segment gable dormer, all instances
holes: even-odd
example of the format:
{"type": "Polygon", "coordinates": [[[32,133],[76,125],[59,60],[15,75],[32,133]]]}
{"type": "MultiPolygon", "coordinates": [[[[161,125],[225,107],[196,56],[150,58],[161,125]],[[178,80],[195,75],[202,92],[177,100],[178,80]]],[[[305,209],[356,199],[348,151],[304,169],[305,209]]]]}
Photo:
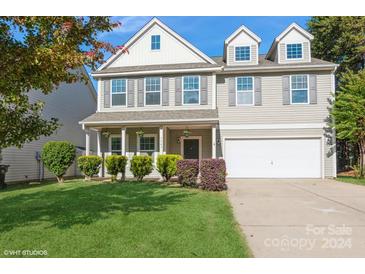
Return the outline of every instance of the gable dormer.
{"type": "Polygon", "coordinates": [[[284,30],[274,41],[267,55],[267,59],[274,61],[280,64],[301,63],[311,62],[311,55],[310,44],[312,39],[313,41],[313,36],[308,32],[295,23],[292,23],[289,27],[284,30]]]}
{"type": "Polygon", "coordinates": [[[99,67],[98,71],[108,68],[135,66],[160,65],[192,63],[202,63],[215,64],[215,62],[191,44],[158,19],[154,18],[149,22],[128,41],[124,46],[127,50],[121,50],[109,59],[106,63],[99,67]]]}
{"type": "Polygon", "coordinates": [[[225,40],[224,49],[224,57],[226,62],[228,66],[232,66],[239,65],[237,66],[250,65],[258,65],[258,56],[259,44],[261,43],[261,39],[255,34],[243,25],[239,28],[231,35],[225,40]]]}

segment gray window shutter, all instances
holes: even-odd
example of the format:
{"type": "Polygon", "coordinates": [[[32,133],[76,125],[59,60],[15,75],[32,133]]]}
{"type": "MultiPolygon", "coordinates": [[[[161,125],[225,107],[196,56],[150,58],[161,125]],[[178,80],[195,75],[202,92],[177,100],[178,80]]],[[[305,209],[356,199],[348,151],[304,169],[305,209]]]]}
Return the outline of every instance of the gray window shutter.
{"type": "Polygon", "coordinates": [[[310,104],[317,104],[317,76],[315,75],[309,75],[309,90],[310,104]]]}
{"type": "Polygon", "coordinates": [[[261,87],[262,78],[260,77],[254,77],[254,93],[255,105],[257,106],[261,106],[262,104],[262,85],[261,87]]]}
{"type": "Polygon", "coordinates": [[[144,105],[144,78],[140,78],[139,80],[138,78],[138,107],[143,107],[144,105]]]}
{"type": "Polygon", "coordinates": [[[162,79],[162,105],[164,106],[168,106],[169,104],[169,78],[166,77],[162,79]]]}
{"type": "Polygon", "coordinates": [[[103,81],[104,83],[104,108],[110,108],[110,98],[111,100],[110,95],[111,97],[110,84],[111,80],[109,79],[107,79],[103,81]]]}
{"type": "Polygon", "coordinates": [[[283,100],[283,105],[289,105],[290,103],[290,76],[285,75],[285,76],[282,77],[282,82],[283,100]]]}
{"type": "Polygon", "coordinates": [[[127,93],[128,103],[128,107],[134,107],[134,79],[128,79],[127,82],[127,93]]]}
{"type": "Polygon", "coordinates": [[[231,106],[235,106],[236,104],[236,86],[235,79],[236,78],[232,77],[228,79],[229,83],[228,81],[228,105],[231,106]]]}
{"type": "Polygon", "coordinates": [[[206,76],[201,76],[201,81],[200,86],[201,84],[200,93],[200,101],[201,105],[207,105],[208,103],[208,77],[206,76]]]}
{"type": "Polygon", "coordinates": [[[182,78],[180,77],[176,77],[175,80],[175,105],[177,106],[181,106],[182,104],[182,78]]]}

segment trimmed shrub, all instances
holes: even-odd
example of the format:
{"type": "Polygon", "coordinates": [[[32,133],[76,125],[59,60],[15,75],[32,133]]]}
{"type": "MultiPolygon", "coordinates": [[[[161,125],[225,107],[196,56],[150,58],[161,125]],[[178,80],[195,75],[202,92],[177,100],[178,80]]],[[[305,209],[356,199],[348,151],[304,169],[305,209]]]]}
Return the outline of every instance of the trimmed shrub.
{"type": "Polygon", "coordinates": [[[165,155],[159,155],[157,159],[157,169],[163,178],[165,182],[169,182],[171,178],[172,177],[176,175],[177,167],[177,161],[182,159],[183,158],[179,155],[171,154],[167,154],[165,155]]]}
{"type": "Polygon", "coordinates": [[[177,161],[177,170],[178,182],[183,186],[197,187],[197,177],[199,173],[199,161],[194,159],[187,159],[185,160],[181,160],[177,161]]]}
{"type": "Polygon", "coordinates": [[[92,176],[96,175],[99,171],[102,163],[102,158],[99,156],[93,155],[89,155],[91,156],[82,156],[78,157],[77,161],[79,169],[81,170],[81,172],[85,174],[85,180],[91,180],[92,176]]]}
{"type": "Polygon", "coordinates": [[[111,180],[114,181],[118,178],[117,177],[118,173],[122,173],[122,178],[123,182],[125,179],[125,175],[126,167],[128,159],[126,156],[118,155],[109,155],[111,156],[107,156],[105,160],[105,164],[107,171],[107,173],[111,175],[111,180]]]}
{"type": "Polygon", "coordinates": [[[63,183],[64,179],[63,177],[67,170],[71,165],[75,159],[76,151],[75,146],[71,143],[67,141],[51,141],[44,144],[42,151],[41,158],[46,168],[56,176],[59,183],[63,183]]]}
{"type": "Polygon", "coordinates": [[[137,155],[132,157],[130,169],[135,178],[139,181],[143,180],[143,178],[151,173],[153,168],[152,163],[152,156],[137,155]]]}
{"type": "Polygon", "coordinates": [[[200,176],[201,181],[200,182],[199,187],[205,190],[214,191],[221,191],[227,189],[226,180],[226,167],[224,159],[203,159],[200,163],[200,176]]]}

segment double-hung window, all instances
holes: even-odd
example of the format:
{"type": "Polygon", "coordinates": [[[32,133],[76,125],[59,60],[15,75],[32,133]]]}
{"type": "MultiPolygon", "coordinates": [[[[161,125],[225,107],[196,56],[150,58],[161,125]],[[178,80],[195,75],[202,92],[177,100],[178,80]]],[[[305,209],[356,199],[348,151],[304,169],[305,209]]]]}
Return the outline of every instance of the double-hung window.
{"type": "Polygon", "coordinates": [[[287,59],[301,59],[303,55],[302,48],[302,44],[300,43],[296,43],[294,44],[288,44],[286,45],[287,59]]]}
{"type": "Polygon", "coordinates": [[[245,76],[243,77],[237,77],[236,80],[236,87],[237,101],[237,105],[253,105],[254,101],[254,96],[253,77],[249,76],[245,76]]]}
{"type": "Polygon", "coordinates": [[[236,47],[235,48],[235,61],[250,61],[251,57],[250,56],[250,46],[238,46],[236,47]]]}
{"type": "Polygon", "coordinates": [[[139,151],[142,153],[146,153],[150,155],[152,155],[152,153],[156,151],[156,147],[157,135],[153,134],[144,134],[143,136],[139,136],[139,151]]]}
{"type": "Polygon", "coordinates": [[[186,76],[184,77],[183,78],[183,103],[184,105],[193,104],[199,104],[200,102],[200,77],[198,76],[186,76]]]}
{"type": "Polygon", "coordinates": [[[160,35],[152,35],[151,38],[151,50],[160,50],[160,35]]]}
{"type": "Polygon", "coordinates": [[[292,75],[290,79],[291,79],[291,103],[294,104],[306,104],[309,102],[308,87],[308,75],[292,75]]]}
{"type": "Polygon", "coordinates": [[[160,105],[161,103],[161,78],[159,77],[147,77],[149,78],[145,78],[145,105],[160,105]]]}
{"type": "Polygon", "coordinates": [[[112,80],[111,97],[111,105],[114,106],[126,106],[126,80],[124,79],[114,79],[112,80]]]}

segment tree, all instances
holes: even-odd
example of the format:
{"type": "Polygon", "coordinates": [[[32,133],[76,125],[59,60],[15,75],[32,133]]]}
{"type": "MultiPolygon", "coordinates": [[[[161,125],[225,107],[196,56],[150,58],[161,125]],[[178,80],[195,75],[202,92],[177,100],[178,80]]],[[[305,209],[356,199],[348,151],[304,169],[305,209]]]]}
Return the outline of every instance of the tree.
{"type": "Polygon", "coordinates": [[[332,115],[335,121],[334,126],[337,132],[337,138],[344,140],[347,140],[357,145],[359,152],[359,166],[360,170],[359,173],[360,177],[364,177],[364,164],[365,142],[365,69],[364,69],[357,73],[350,71],[345,74],[343,74],[339,92],[333,106],[332,115]]]}
{"type": "MultiPolygon", "coordinates": [[[[356,17],[333,16],[329,17],[323,16],[314,16],[307,23],[309,30],[314,36],[311,46],[312,54],[315,57],[336,63],[340,65],[336,72],[336,81],[339,86],[342,81],[342,74],[349,70],[356,72],[365,68],[365,17],[358,16],[356,17]]],[[[339,169],[346,169],[353,164],[353,159],[356,159],[358,154],[357,152],[358,148],[348,141],[337,138],[337,156],[339,169]]]]}
{"type": "Polygon", "coordinates": [[[118,49],[124,51],[124,46],[115,47],[98,39],[98,35],[102,32],[108,32],[121,24],[117,22],[113,23],[110,17],[35,17],[0,17],[0,50],[1,54],[0,71],[0,153],[2,148],[13,146],[21,147],[24,143],[38,139],[42,135],[49,136],[60,126],[56,117],[45,119],[42,115],[44,103],[39,101],[30,102],[28,96],[29,91],[38,90],[47,95],[63,82],[70,83],[78,81],[88,82],[88,77],[81,68],[84,65],[94,68],[103,62],[104,56],[107,52],[115,53],[118,49]]]}
{"type": "Polygon", "coordinates": [[[313,56],[319,58],[339,64],[341,64],[337,71],[338,75],[340,75],[348,70],[357,71],[365,68],[365,17],[361,16],[314,16],[307,23],[309,30],[314,36],[311,47],[313,56]]]}

